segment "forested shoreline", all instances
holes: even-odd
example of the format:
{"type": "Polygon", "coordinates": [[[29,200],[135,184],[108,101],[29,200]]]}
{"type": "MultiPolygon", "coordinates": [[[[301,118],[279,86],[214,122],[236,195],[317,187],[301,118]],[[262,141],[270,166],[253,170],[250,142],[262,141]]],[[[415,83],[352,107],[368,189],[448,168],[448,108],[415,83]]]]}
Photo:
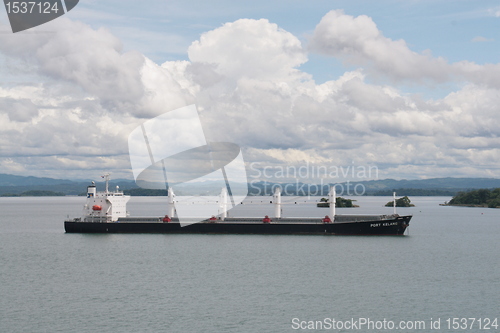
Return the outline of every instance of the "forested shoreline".
{"type": "Polygon", "coordinates": [[[468,206],[479,207],[500,208],[500,188],[489,190],[491,189],[483,189],[475,190],[464,192],[460,192],[444,205],[457,206],[468,206]]]}

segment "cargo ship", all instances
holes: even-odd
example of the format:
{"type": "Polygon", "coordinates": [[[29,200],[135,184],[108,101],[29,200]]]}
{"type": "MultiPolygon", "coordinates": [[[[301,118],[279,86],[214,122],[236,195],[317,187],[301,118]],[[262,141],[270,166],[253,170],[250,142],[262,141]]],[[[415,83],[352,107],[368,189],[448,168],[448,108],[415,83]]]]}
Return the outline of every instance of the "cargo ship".
{"type": "MultiPolygon", "coordinates": [[[[168,189],[168,215],[157,217],[130,217],[125,206],[130,198],[117,188],[113,191],[108,191],[108,177],[106,177],[106,184],[105,191],[99,193],[94,182],[87,188],[87,201],[84,207],[83,216],[64,221],[65,233],[154,233],[177,234],[262,234],[285,235],[404,235],[412,216],[401,216],[397,214],[394,206],[394,213],[387,215],[352,215],[336,214],[335,207],[335,188],[331,187],[329,195],[330,208],[328,216],[315,218],[281,217],[281,191],[277,188],[270,203],[275,206],[275,213],[273,217],[266,216],[260,217],[228,217],[226,208],[221,213],[204,219],[196,218],[189,219],[176,217],[173,190],[168,189]]],[[[227,191],[224,187],[219,200],[224,208],[227,203],[227,191]]]]}

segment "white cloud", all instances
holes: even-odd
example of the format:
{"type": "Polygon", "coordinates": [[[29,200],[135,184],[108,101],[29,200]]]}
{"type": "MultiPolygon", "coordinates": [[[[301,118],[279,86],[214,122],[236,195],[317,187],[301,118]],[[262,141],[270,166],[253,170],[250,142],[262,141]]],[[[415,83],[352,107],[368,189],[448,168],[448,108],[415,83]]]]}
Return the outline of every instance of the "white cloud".
{"type": "Polygon", "coordinates": [[[348,63],[373,66],[378,72],[385,73],[396,79],[409,79],[413,80],[432,79],[441,82],[448,79],[448,73],[442,69],[446,66],[446,61],[441,58],[433,58],[429,55],[419,54],[410,50],[404,40],[394,41],[384,36],[370,17],[363,15],[356,17],[344,14],[343,10],[334,10],[325,15],[317,26],[309,44],[311,49],[321,53],[343,58],[348,63]]]}
{"type": "Polygon", "coordinates": [[[151,118],[160,114],[188,105],[195,103],[195,98],[193,94],[196,88],[186,78],[182,78],[182,74],[186,66],[185,62],[174,63],[167,65],[159,66],[147,58],[140,72],[143,89],[145,93],[138,104],[140,107],[133,113],[137,116],[151,118]]]}
{"type": "Polygon", "coordinates": [[[386,77],[398,81],[422,82],[434,82],[441,83],[457,79],[473,82],[477,84],[485,84],[496,87],[500,87],[500,64],[478,65],[472,62],[464,61],[450,64],[443,57],[433,57],[428,50],[421,54],[411,50],[404,40],[393,40],[384,36],[370,17],[363,15],[356,17],[344,14],[343,10],[333,10],[325,15],[315,29],[310,41],[309,47],[313,51],[343,59],[347,63],[364,66],[366,70],[377,76],[386,77]]]}
{"type": "Polygon", "coordinates": [[[39,33],[0,34],[0,51],[7,55],[24,59],[28,65],[35,64],[40,74],[46,75],[57,80],[65,80],[77,84],[87,92],[107,101],[112,101],[116,106],[135,100],[143,94],[139,72],[144,62],[144,57],[137,52],[121,53],[122,46],[120,41],[107,30],[103,28],[95,30],[80,22],[74,22],[64,18],[60,18],[51,22],[39,33]]]}
{"type": "Polygon", "coordinates": [[[298,69],[308,58],[297,37],[266,20],[239,19],[204,34],[188,48],[189,61],[167,61],[160,66],[137,52],[123,52],[120,40],[104,29],[95,30],[81,23],[68,20],[55,20],[52,34],[0,35],[0,52],[7,57],[21,60],[35,71],[39,84],[27,83],[0,87],[0,166],[4,172],[82,178],[85,171],[89,176],[107,169],[118,175],[132,177],[127,152],[127,138],[131,131],[146,120],[171,110],[194,103],[198,106],[208,140],[236,142],[243,147],[246,161],[274,165],[311,163],[327,165],[371,164],[379,166],[381,177],[424,177],[458,175],[480,176],[497,172],[500,159],[500,125],[497,114],[500,103],[498,64],[479,65],[466,61],[450,64],[443,59],[413,52],[403,40],[395,41],[383,36],[371,18],[365,16],[353,17],[334,10],[327,14],[318,25],[311,40],[312,49],[356,63],[359,69],[345,73],[335,80],[317,84],[310,75],[298,69]],[[373,84],[370,79],[373,73],[386,75],[395,80],[442,81],[457,79],[470,81],[440,100],[426,100],[419,96],[406,94],[396,85],[373,84]]]}
{"type": "Polygon", "coordinates": [[[22,99],[4,98],[0,100],[0,110],[9,110],[9,113],[7,115],[10,121],[23,122],[30,121],[37,116],[39,111],[35,104],[31,100],[27,99],[22,99]]]}
{"type": "Polygon", "coordinates": [[[496,8],[492,8],[488,9],[488,12],[490,16],[499,17],[500,17],[500,8],[498,7],[494,7],[496,8]]]}
{"type": "Polygon", "coordinates": [[[477,36],[475,37],[470,41],[475,42],[490,42],[495,40],[493,39],[486,38],[482,36],[481,36],[477,36]]]}
{"type": "Polygon", "coordinates": [[[189,59],[195,63],[207,63],[215,65],[215,71],[222,75],[238,79],[242,77],[279,80],[293,74],[299,73],[295,68],[307,61],[306,55],[298,38],[265,19],[256,20],[246,19],[241,19],[234,22],[225,24],[221,27],[203,34],[198,41],[193,42],[188,50],[189,59]]]}

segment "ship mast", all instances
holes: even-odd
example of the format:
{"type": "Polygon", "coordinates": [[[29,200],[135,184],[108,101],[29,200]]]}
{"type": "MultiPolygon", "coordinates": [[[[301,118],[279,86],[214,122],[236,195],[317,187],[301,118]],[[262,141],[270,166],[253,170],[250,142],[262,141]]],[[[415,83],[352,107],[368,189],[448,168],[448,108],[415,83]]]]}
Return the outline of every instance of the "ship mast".
{"type": "Polygon", "coordinates": [[[109,191],[109,182],[110,176],[109,178],[110,174],[108,172],[101,177],[105,178],[105,194],[108,195],[109,191]]]}
{"type": "Polygon", "coordinates": [[[393,207],[394,215],[398,214],[396,212],[396,192],[393,192],[393,207]]]}
{"type": "Polygon", "coordinates": [[[175,212],[174,197],[175,196],[174,193],[173,188],[169,187],[168,188],[168,215],[171,219],[173,217],[175,212]]]}
{"type": "Polygon", "coordinates": [[[278,185],[278,187],[276,187],[273,197],[273,201],[275,206],[275,215],[274,213],[275,218],[281,218],[281,189],[278,185]]]}
{"type": "Polygon", "coordinates": [[[335,186],[331,186],[330,188],[329,195],[329,202],[331,222],[335,222],[336,208],[336,191],[335,186]]]}

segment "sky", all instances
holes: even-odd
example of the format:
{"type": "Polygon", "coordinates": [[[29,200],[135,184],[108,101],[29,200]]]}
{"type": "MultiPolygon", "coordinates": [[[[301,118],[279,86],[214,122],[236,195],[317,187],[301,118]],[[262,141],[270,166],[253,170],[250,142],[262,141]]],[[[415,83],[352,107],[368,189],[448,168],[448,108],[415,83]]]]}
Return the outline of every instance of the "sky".
{"type": "Polygon", "coordinates": [[[196,105],[207,141],[235,142],[241,147],[249,178],[276,181],[288,181],[284,171],[303,169],[301,180],[305,182],[381,179],[423,179],[441,177],[500,177],[500,6],[498,1],[446,1],[442,0],[376,1],[155,1],[82,0],[70,13],[43,25],[13,35],[5,11],[0,8],[0,173],[71,179],[96,178],[109,171],[113,178],[133,178],[128,146],[128,135],[148,120],[188,105],[196,105]]]}

